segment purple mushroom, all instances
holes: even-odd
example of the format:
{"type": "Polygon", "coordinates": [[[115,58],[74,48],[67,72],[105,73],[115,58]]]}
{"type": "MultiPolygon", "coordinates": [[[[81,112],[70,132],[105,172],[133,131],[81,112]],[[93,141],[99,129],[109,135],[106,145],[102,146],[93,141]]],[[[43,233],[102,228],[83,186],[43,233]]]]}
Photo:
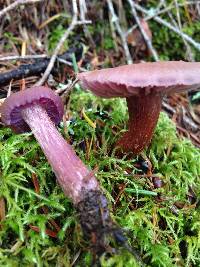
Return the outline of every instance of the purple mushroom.
{"type": "Polygon", "coordinates": [[[31,129],[35,137],[39,143],[51,166],[65,194],[71,198],[79,213],[81,225],[86,238],[94,241],[94,236],[97,243],[93,244],[96,253],[100,254],[105,250],[106,244],[106,236],[108,233],[119,239],[119,236],[123,236],[122,232],[111,220],[106,198],[102,192],[93,172],[88,169],[76,154],[71,145],[67,143],[57,130],[55,126],[59,123],[63,115],[63,105],[59,96],[55,95],[53,91],[45,87],[33,87],[29,89],[15,93],[8,97],[0,108],[2,121],[16,132],[23,132],[31,129]]]}
{"type": "Polygon", "coordinates": [[[117,146],[121,147],[123,151],[137,154],[143,150],[150,143],[159,115],[161,108],[163,96],[176,92],[182,92],[186,90],[200,88],[200,62],[194,62],[172,61],[170,62],[165,62],[143,63],[122,66],[118,67],[86,72],[78,74],[81,85],[84,89],[89,89],[98,96],[106,98],[121,97],[125,97],[127,102],[129,115],[128,130],[117,143],[117,146]]]}

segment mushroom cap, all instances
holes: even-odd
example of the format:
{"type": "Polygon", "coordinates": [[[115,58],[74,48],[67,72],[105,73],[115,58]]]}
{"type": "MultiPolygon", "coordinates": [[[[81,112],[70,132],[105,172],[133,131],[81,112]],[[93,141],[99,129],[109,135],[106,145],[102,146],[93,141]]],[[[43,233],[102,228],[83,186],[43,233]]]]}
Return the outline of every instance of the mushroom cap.
{"type": "Polygon", "coordinates": [[[200,62],[169,61],[164,62],[156,62],[142,63],[120,66],[120,67],[91,71],[78,74],[78,78],[82,87],[85,89],[89,89],[98,96],[106,98],[119,97],[129,97],[135,95],[135,96],[143,94],[158,93],[163,95],[175,92],[183,91],[200,87],[200,62]]]}
{"type": "Polygon", "coordinates": [[[29,126],[25,122],[22,117],[21,111],[25,108],[30,107],[34,104],[38,104],[39,105],[46,110],[47,114],[56,125],[61,121],[64,112],[64,108],[60,97],[53,92],[50,88],[42,86],[36,86],[29,89],[24,90],[13,94],[6,99],[0,108],[1,115],[1,119],[3,123],[13,129],[15,132],[20,133],[30,131],[29,126]]]}

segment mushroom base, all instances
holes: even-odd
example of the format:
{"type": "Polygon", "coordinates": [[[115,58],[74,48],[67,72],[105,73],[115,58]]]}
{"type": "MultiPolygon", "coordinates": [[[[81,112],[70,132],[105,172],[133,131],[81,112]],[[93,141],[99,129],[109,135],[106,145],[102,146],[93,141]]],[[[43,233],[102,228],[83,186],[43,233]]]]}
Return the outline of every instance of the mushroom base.
{"type": "Polygon", "coordinates": [[[85,239],[91,242],[91,247],[94,254],[98,256],[102,255],[105,251],[109,252],[113,252],[113,249],[109,245],[108,236],[112,236],[120,244],[125,246],[127,240],[122,231],[119,227],[114,224],[110,216],[107,200],[105,196],[101,191],[97,190],[92,190],[94,191],[89,191],[85,192],[83,200],[79,202],[76,208],[78,212],[81,225],[85,239]]]}
{"type": "Polygon", "coordinates": [[[136,155],[140,152],[147,146],[150,144],[152,138],[153,132],[156,126],[159,116],[160,110],[161,112],[162,97],[160,94],[154,95],[156,94],[149,94],[145,96],[134,96],[126,98],[128,107],[129,115],[128,130],[118,141],[116,145],[121,148],[123,152],[131,152],[136,155]]]}

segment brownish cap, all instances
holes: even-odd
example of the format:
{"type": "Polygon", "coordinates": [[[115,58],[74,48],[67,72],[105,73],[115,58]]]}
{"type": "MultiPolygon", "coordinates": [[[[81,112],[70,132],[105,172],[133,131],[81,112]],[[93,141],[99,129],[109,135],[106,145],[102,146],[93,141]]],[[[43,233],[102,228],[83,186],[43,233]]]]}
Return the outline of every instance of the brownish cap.
{"type": "Polygon", "coordinates": [[[106,98],[119,97],[129,97],[135,95],[154,93],[159,93],[163,95],[173,92],[177,92],[192,89],[197,89],[200,85],[200,62],[169,61],[164,62],[156,62],[142,63],[120,66],[120,67],[91,71],[78,74],[78,79],[80,80],[81,86],[85,89],[89,89],[98,96],[106,98]]]}

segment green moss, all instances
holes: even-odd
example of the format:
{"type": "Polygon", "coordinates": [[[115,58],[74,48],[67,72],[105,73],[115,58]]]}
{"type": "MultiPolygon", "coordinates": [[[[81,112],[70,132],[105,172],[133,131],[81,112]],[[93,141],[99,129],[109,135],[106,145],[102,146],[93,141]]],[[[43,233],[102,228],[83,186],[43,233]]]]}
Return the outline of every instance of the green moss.
{"type": "MultiPolygon", "coordinates": [[[[139,250],[142,257],[151,266],[176,266],[180,263],[184,266],[199,265],[200,235],[199,207],[191,204],[187,198],[191,187],[197,196],[200,192],[200,151],[192,145],[189,140],[177,138],[175,126],[165,113],[161,113],[151,146],[145,151],[146,155],[152,162],[155,175],[160,176],[165,184],[163,188],[153,189],[150,181],[147,177],[135,178],[134,175],[143,173],[136,166],[137,158],[131,158],[127,154],[122,158],[116,157],[114,146],[116,140],[124,128],[127,119],[126,106],[123,100],[119,99],[104,100],[97,98],[89,93],[76,90],[72,93],[70,107],[73,121],[68,128],[68,133],[77,152],[85,163],[92,168],[98,166],[97,177],[110,202],[113,218],[126,230],[130,245],[139,250]],[[96,121],[96,129],[92,128],[80,113],[83,107],[87,116],[94,122],[96,121]],[[121,186],[126,184],[126,192],[121,194],[117,203],[115,201],[121,186]],[[173,206],[176,201],[184,203],[184,208],[173,210],[173,206]],[[131,172],[131,176],[125,175],[127,169],[131,172]],[[89,153],[86,143],[91,144],[89,153]]],[[[91,258],[90,252],[84,252],[87,246],[83,240],[79,225],[70,200],[66,198],[57,184],[53,173],[37,143],[30,134],[18,135],[12,134],[10,130],[1,128],[0,133],[0,145],[1,149],[0,162],[1,179],[0,196],[4,198],[6,205],[6,219],[1,223],[0,240],[0,266],[7,266],[64,266],[70,266],[80,249],[82,250],[77,266],[89,266],[91,258]],[[56,239],[45,234],[45,228],[56,231],[49,223],[49,219],[53,219],[59,224],[61,229],[56,239]],[[35,193],[32,177],[33,172],[37,175],[40,185],[40,194],[35,193]],[[30,225],[40,227],[40,234],[31,230],[30,225]],[[43,206],[48,207],[48,215],[44,214],[41,208],[43,206]]],[[[132,255],[123,249],[119,249],[119,253],[108,259],[106,254],[101,260],[103,266],[139,266],[132,255]]],[[[64,127],[60,127],[61,133],[64,127]]]]}
{"type": "MultiPolygon", "coordinates": [[[[153,34],[153,44],[157,51],[159,51],[159,56],[161,60],[187,60],[186,53],[186,49],[183,49],[184,43],[180,36],[171,30],[157,23],[157,22],[152,21],[150,22],[149,22],[151,30],[152,30],[153,34]]],[[[200,25],[199,21],[195,21],[191,25],[187,25],[183,27],[182,31],[186,33],[198,42],[199,32],[199,25],[200,25]]],[[[200,59],[200,54],[196,49],[191,46],[191,50],[194,56],[195,61],[199,61],[200,59]]]]}
{"type": "MultiPolygon", "coordinates": [[[[55,48],[58,42],[63,35],[65,33],[66,29],[62,24],[58,24],[52,31],[48,37],[48,44],[49,42],[48,49],[51,53],[55,48]]],[[[63,51],[66,51],[68,47],[67,42],[66,40],[63,46],[63,51]]]]}

